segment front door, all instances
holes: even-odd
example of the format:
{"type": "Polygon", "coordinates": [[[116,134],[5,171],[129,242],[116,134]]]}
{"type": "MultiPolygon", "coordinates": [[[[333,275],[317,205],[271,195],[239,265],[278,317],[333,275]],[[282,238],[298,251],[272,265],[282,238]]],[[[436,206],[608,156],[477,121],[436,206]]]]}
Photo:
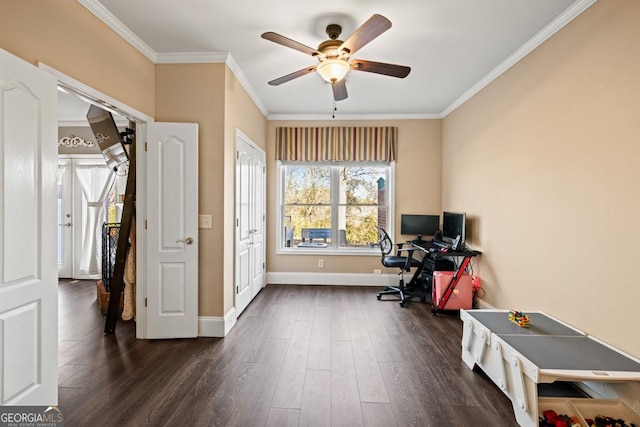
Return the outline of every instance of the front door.
{"type": "Polygon", "coordinates": [[[57,157],[57,81],[54,77],[0,48],[0,151],[2,155],[2,189],[0,196],[0,353],[0,405],[57,405],[57,256],[56,195],[57,157]]]}
{"type": "Polygon", "coordinates": [[[57,213],[58,225],[58,274],[59,278],[72,278],[73,274],[72,256],[73,252],[73,235],[72,231],[73,223],[72,188],[72,161],[69,159],[60,159],[58,165],[58,189],[57,193],[58,197],[57,213]]]}
{"type": "Polygon", "coordinates": [[[197,124],[183,123],[147,123],[147,227],[146,231],[147,253],[146,319],[147,325],[146,338],[177,338],[196,337],[198,333],[198,135],[197,124]]]}

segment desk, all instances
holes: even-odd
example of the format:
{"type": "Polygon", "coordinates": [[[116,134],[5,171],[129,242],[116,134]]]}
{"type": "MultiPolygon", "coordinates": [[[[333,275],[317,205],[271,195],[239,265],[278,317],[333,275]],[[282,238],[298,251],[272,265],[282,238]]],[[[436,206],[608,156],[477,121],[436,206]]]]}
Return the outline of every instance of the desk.
{"type": "Polygon", "coordinates": [[[460,310],[460,316],[463,321],[462,359],[471,368],[480,367],[511,401],[517,422],[524,427],[538,427],[538,418],[545,410],[552,409],[558,413],[579,417],[581,427],[588,427],[585,418],[594,418],[598,414],[624,419],[628,423],[640,424],[640,362],[611,347],[605,345],[581,331],[571,327],[541,312],[527,313],[530,317],[530,328],[521,327],[508,320],[508,310],[460,310]],[[563,394],[559,397],[546,397],[542,394],[554,384],[558,386],[570,384],[574,389],[583,393],[577,395],[563,394]]]}
{"type": "Polygon", "coordinates": [[[432,299],[433,304],[432,311],[434,314],[445,310],[445,307],[463,274],[470,262],[472,258],[482,253],[481,252],[472,250],[443,250],[431,242],[425,241],[426,242],[418,244],[414,242],[409,242],[414,249],[422,251],[424,255],[421,265],[416,271],[412,277],[409,286],[417,287],[418,280],[422,280],[422,273],[424,269],[425,260],[429,258],[435,259],[442,258],[448,258],[461,257],[462,261],[458,265],[450,281],[438,302],[432,299]]]}

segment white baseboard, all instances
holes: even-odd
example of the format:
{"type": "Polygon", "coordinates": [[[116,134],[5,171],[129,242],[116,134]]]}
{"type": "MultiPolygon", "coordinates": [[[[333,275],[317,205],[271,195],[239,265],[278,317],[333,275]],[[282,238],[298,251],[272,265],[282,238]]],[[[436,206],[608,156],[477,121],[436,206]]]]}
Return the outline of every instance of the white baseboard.
{"type": "MultiPolygon", "coordinates": [[[[267,275],[267,284],[274,284],[311,285],[330,285],[353,286],[390,286],[397,285],[399,280],[398,275],[392,274],[367,274],[345,273],[328,273],[306,272],[269,272],[267,275]]],[[[404,278],[410,279],[410,274],[404,278]]]]}
{"type": "Polygon", "coordinates": [[[199,316],[198,321],[198,336],[205,337],[225,337],[236,324],[237,319],[235,307],[234,307],[223,317],[219,317],[199,316]]]}
{"type": "Polygon", "coordinates": [[[492,306],[492,305],[481,299],[478,299],[477,301],[478,305],[477,309],[490,309],[495,310],[496,308],[492,306]]]}

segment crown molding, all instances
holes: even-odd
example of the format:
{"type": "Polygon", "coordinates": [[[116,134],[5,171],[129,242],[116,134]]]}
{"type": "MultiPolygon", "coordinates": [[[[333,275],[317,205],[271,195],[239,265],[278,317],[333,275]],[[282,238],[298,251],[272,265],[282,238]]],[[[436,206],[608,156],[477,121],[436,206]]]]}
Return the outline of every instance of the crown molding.
{"type": "MultiPolygon", "coordinates": [[[[138,37],[127,27],[96,0],[76,0],[155,64],[188,63],[225,63],[240,82],[258,108],[268,120],[330,120],[330,114],[270,114],[229,52],[194,53],[190,52],[168,53],[157,53],[138,37]]],[[[576,0],[571,6],[524,44],[516,51],[455,100],[440,113],[410,114],[350,114],[340,115],[335,119],[342,120],[399,120],[422,119],[441,119],[454,111],[539,46],[572,20],[594,4],[598,0],[576,0]]]]}
{"type": "Polygon", "coordinates": [[[262,112],[263,116],[267,117],[269,113],[266,107],[242,71],[239,66],[233,58],[229,52],[228,57],[226,64],[231,71],[239,81],[250,97],[261,112],[262,112]]]}
{"type": "Polygon", "coordinates": [[[363,114],[342,114],[336,113],[334,118],[332,113],[328,113],[326,114],[269,114],[266,118],[270,121],[307,121],[332,120],[347,121],[370,120],[412,120],[435,119],[441,119],[442,117],[440,113],[417,113],[363,114]]]}
{"type": "Polygon", "coordinates": [[[151,48],[126,26],[119,20],[100,3],[95,0],[77,0],[78,2],[92,13],[99,19],[150,60],[155,63],[157,53],[151,48]]]}
{"type": "Polygon", "coordinates": [[[596,2],[598,0],[577,0],[560,15],[525,43],[504,61],[496,67],[442,111],[439,115],[443,118],[455,110],[475,95],[543,43],[558,31],[596,2]]]}

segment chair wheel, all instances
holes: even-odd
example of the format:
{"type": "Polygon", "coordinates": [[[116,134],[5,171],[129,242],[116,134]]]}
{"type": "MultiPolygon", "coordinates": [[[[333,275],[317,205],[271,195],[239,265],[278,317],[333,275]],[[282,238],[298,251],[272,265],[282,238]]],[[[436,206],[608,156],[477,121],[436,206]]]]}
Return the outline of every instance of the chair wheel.
{"type": "Polygon", "coordinates": [[[381,296],[379,293],[377,296],[378,301],[379,300],[381,300],[381,296]]]}
{"type": "Polygon", "coordinates": [[[407,304],[403,301],[402,301],[399,303],[401,307],[405,307],[406,305],[407,304]]]}

